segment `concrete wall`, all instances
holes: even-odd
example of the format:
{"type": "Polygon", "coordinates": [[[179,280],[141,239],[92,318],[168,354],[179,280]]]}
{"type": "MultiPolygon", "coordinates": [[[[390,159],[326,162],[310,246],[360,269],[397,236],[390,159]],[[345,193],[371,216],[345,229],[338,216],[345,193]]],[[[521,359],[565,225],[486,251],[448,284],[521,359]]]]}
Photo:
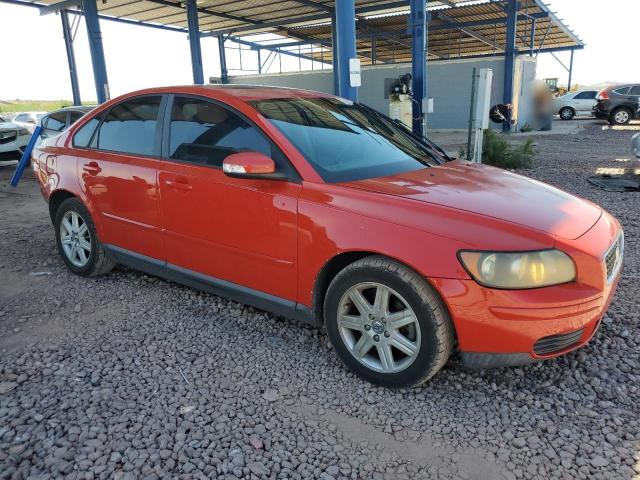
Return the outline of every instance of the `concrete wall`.
{"type": "MultiPolygon", "coordinates": [[[[466,129],[468,124],[472,68],[493,68],[492,105],[503,102],[503,87],[504,65],[503,57],[485,59],[454,60],[431,62],[428,66],[428,96],[434,98],[434,113],[428,115],[428,129],[466,129]]],[[[230,83],[281,86],[333,93],[333,70],[329,70],[257,75],[230,76],[230,83]]],[[[385,79],[395,79],[411,70],[411,64],[363,66],[362,75],[362,85],[359,89],[359,101],[384,113],[388,113],[388,100],[385,96],[385,79]]],[[[528,79],[535,78],[536,65],[535,60],[520,56],[516,66],[516,75],[523,80],[517,83],[515,91],[523,98],[516,100],[522,109],[517,119],[520,126],[529,121],[529,97],[528,79]]]]}

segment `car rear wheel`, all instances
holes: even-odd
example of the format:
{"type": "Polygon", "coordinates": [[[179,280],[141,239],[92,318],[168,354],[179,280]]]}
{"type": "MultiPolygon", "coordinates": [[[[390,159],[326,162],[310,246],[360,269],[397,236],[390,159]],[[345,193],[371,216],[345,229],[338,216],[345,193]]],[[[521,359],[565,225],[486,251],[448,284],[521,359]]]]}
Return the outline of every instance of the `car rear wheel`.
{"type": "Polygon", "coordinates": [[[610,118],[610,123],[613,125],[625,125],[629,123],[632,117],[631,113],[628,109],[624,108],[620,108],[613,111],[610,118]]]}
{"type": "Polygon", "coordinates": [[[575,115],[575,111],[573,108],[569,107],[564,107],[559,111],[559,115],[561,120],[571,120],[575,115]]]}
{"type": "Polygon", "coordinates": [[[75,273],[85,276],[95,276],[107,273],[115,266],[115,262],[110,258],[98,238],[94,224],[86,207],[77,198],[70,198],[61,203],[56,213],[54,223],[56,235],[56,241],[59,252],[67,267],[75,273]]]}
{"type": "Polygon", "coordinates": [[[405,266],[381,256],[371,256],[353,263],[340,272],[330,284],[324,303],[325,323],[329,339],[342,361],[359,376],[373,383],[389,387],[402,387],[418,385],[428,380],[445,364],[451,353],[454,342],[453,327],[448,313],[441,299],[429,284],[419,275],[405,266]]]}

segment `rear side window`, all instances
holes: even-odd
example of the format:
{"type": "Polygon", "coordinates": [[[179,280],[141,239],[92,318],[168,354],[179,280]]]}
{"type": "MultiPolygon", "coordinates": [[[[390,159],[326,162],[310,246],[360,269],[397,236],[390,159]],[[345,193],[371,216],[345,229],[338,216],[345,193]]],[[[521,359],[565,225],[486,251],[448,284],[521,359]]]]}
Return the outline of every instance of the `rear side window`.
{"type": "Polygon", "coordinates": [[[632,87],[630,91],[630,95],[639,96],[640,96],[640,85],[636,85],[632,87]]]}
{"type": "Polygon", "coordinates": [[[594,99],[596,98],[597,92],[593,91],[585,91],[587,92],[582,92],[574,97],[575,99],[582,100],[587,100],[594,99]]]}
{"type": "Polygon", "coordinates": [[[54,113],[47,117],[45,119],[43,127],[46,129],[55,131],[60,132],[66,128],[66,122],[67,112],[58,112],[54,113]]]}
{"type": "Polygon", "coordinates": [[[215,103],[200,99],[188,97],[176,97],[173,102],[171,117],[169,141],[169,157],[173,159],[197,164],[221,167],[224,160],[228,155],[243,151],[254,151],[262,153],[272,158],[278,168],[278,163],[282,161],[277,154],[272,154],[272,143],[254,126],[250,124],[238,115],[215,103]]]}
{"type": "Polygon", "coordinates": [[[93,137],[96,129],[100,121],[100,117],[95,117],[90,120],[78,130],[75,134],[73,138],[73,146],[78,147],[84,148],[88,148],[93,137]]]}
{"type": "Polygon", "coordinates": [[[619,95],[626,95],[629,93],[630,87],[624,87],[616,89],[613,92],[619,95]]]}
{"type": "Polygon", "coordinates": [[[157,152],[156,143],[156,129],[161,100],[161,96],[150,96],[137,98],[118,104],[111,109],[100,126],[96,136],[95,145],[97,149],[141,155],[153,155],[157,152]]]}

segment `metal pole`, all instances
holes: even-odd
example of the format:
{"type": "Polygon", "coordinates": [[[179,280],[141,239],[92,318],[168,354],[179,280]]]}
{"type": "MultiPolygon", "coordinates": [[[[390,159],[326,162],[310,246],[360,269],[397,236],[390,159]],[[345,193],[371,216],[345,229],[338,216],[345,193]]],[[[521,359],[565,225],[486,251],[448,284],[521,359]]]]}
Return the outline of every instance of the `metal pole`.
{"type": "Polygon", "coordinates": [[[532,19],[530,37],[530,56],[533,57],[534,55],[535,49],[535,45],[536,25],[536,18],[532,19]]]}
{"type": "Polygon", "coordinates": [[[110,95],[104,53],[96,0],[82,0],[83,7],[88,36],[97,98],[98,103],[103,103],[109,99],[110,95]]]}
{"type": "MultiPolygon", "coordinates": [[[[513,105],[515,60],[517,52],[516,45],[516,35],[518,8],[518,4],[517,0],[507,0],[506,8],[507,18],[507,28],[505,44],[504,77],[504,86],[503,103],[509,105],[513,105]]],[[[507,132],[511,130],[512,114],[514,113],[509,109],[507,120],[503,125],[503,131],[507,132]]]]}
{"type": "Polygon", "coordinates": [[[61,9],[60,14],[65,44],[68,63],[73,99],[73,105],[81,105],[81,102],[75,57],[72,34],[69,23],[67,11],[61,9]]]}
{"type": "Polygon", "coordinates": [[[333,73],[334,95],[340,95],[339,78],[338,46],[336,17],[334,13],[332,20],[332,63],[333,73]]]}
{"type": "Polygon", "coordinates": [[[475,123],[475,104],[476,82],[478,76],[476,66],[473,69],[472,75],[471,98],[470,103],[469,122],[468,127],[467,150],[467,160],[471,161],[472,157],[472,133],[474,129],[475,123]]]}
{"type": "Polygon", "coordinates": [[[257,51],[258,69],[258,73],[261,74],[262,72],[261,55],[261,49],[258,49],[257,51]]]}
{"type": "Polygon", "coordinates": [[[425,122],[423,108],[423,101],[426,95],[427,85],[427,54],[426,47],[428,22],[426,8],[426,2],[423,0],[410,0],[410,15],[409,20],[412,39],[412,78],[413,104],[413,131],[416,135],[423,136],[425,122]]]}
{"type": "Polygon", "coordinates": [[[199,25],[197,6],[196,0],[187,0],[186,5],[188,25],[191,59],[194,84],[204,84],[204,76],[203,72],[199,25]]]}
{"type": "Polygon", "coordinates": [[[226,61],[226,53],[224,44],[225,40],[224,39],[224,35],[221,34],[217,36],[218,43],[219,55],[221,74],[221,83],[224,84],[228,83],[228,71],[226,61]]]}
{"type": "Polygon", "coordinates": [[[377,60],[376,57],[376,50],[377,44],[376,46],[377,40],[376,35],[374,34],[371,39],[371,61],[372,65],[375,65],[377,60]]]}
{"type": "Polygon", "coordinates": [[[568,87],[567,91],[571,91],[572,83],[573,70],[574,58],[574,49],[571,49],[570,59],[569,74],[568,83],[568,87]]]}
{"type": "Polygon", "coordinates": [[[350,85],[350,59],[357,57],[356,52],[355,6],[355,0],[341,0],[335,3],[337,39],[338,53],[338,77],[339,95],[352,101],[357,101],[357,88],[350,85]]]}

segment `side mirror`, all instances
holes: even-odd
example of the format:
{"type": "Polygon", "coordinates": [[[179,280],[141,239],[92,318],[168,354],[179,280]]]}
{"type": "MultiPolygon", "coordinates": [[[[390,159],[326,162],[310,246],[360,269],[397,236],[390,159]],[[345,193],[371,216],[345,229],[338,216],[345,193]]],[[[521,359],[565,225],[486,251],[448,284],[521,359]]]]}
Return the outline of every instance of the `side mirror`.
{"type": "Polygon", "coordinates": [[[229,155],[224,159],[222,167],[225,174],[231,177],[242,178],[255,178],[253,179],[263,178],[267,179],[284,178],[281,174],[276,173],[275,163],[270,157],[258,152],[242,152],[229,155]]]}

